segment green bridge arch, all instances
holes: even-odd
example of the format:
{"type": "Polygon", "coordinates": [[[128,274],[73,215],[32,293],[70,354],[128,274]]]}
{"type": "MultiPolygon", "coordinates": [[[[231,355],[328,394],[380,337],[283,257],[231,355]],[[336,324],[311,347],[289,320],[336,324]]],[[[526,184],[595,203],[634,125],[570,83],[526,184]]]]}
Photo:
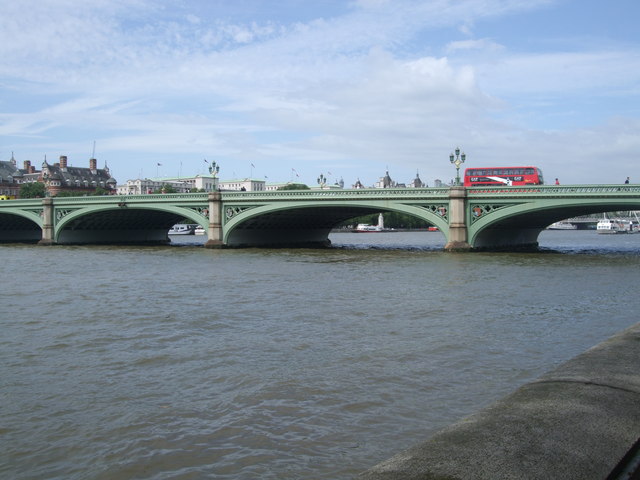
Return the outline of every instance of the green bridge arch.
{"type": "Polygon", "coordinates": [[[243,199],[239,197],[222,200],[223,233],[222,242],[226,246],[269,245],[326,245],[332,228],[345,221],[359,216],[383,212],[396,212],[406,214],[423,220],[438,227],[445,235],[448,230],[447,216],[448,202],[444,196],[431,202],[402,199],[361,199],[328,199],[322,197],[302,199],[292,198],[275,203],[263,198],[243,199]]]}
{"type": "Polygon", "coordinates": [[[7,242],[18,242],[22,241],[31,242],[38,242],[42,237],[43,220],[42,215],[43,210],[41,201],[35,204],[31,201],[18,200],[0,201],[0,234],[0,240],[7,242]]]}
{"type": "Polygon", "coordinates": [[[179,205],[161,204],[142,205],[125,203],[124,205],[95,205],[69,210],[62,207],[56,211],[57,221],[54,228],[53,239],[54,243],[168,243],[168,231],[171,226],[185,218],[206,228],[209,220],[204,216],[195,214],[193,210],[179,205]]]}
{"type": "Polygon", "coordinates": [[[506,189],[494,188],[468,189],[466,216],[468,228],[468,242],[472,249],[493,249],[536,248],[538,235],[549,225],[564,219],[605,212],[640,209],[640,186],[610,186],[544,186],[506,189]]]}

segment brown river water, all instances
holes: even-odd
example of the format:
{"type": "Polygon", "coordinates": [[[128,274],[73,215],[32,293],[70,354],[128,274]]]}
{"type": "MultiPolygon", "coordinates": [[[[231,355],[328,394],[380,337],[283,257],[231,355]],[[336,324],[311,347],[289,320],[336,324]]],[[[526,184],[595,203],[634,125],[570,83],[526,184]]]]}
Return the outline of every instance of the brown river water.
{"type": "Polygon", "coordinates": [[[323,250],[267,249],[210,250],[202,248],[204,237],[175,237],[173,246],[145,247],[0,245],[2,264],[0,362],[1,366],[0,479],[175,479],[347,479],[490,403],[639,320],[640,235],[604,236],[591,231],[543,231],[540,253],[444,253],[441,233],[409,232],[368,234],[332,233],[333,248],[323,250]]]}

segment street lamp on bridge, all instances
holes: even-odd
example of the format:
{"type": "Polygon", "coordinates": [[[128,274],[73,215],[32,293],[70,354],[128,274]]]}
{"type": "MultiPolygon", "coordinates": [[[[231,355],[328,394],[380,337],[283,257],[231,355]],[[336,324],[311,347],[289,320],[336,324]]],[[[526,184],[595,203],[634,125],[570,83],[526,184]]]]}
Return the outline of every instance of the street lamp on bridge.
{"type": "Polygon", "coordinates": [[[215,178],[220,169],[220,166],[214,161],[213,160],[209,167],[209,171],[211,175],[215,178]]]}
{"type": "Polygon", "coordinates": [[[451,163],[456,166],[456,176],[455,185],[458,186],[460,185],[460,178],[459,173],[460,165],[464,163],[466,159],[466,156],[464,152],[461,153],[460,149],[458,146],[455,150],[455,157],[453,152],[451,153],[449,158],[451,163]]]}
{"type": "Polygon", "coordinates": [[[328,179],[322,174],[321,173],[317,180],[317,182],[320,187],[320,189],[324,189],[325,186],[328,179]]]}

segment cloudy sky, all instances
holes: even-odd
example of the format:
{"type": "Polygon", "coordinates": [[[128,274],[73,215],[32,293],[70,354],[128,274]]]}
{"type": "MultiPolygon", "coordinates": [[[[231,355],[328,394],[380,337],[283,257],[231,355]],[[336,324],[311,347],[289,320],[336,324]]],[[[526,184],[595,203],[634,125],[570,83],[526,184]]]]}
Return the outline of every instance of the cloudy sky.
{"type": "Polygon", "coordinates": [[[456,174],[447,157],[457,145],[467,153],[466,166],[536,165],[542,168],[548,184],[557,176],[562,183],[622,183],[627,176],[640,183],[640,2],[633,0],[193,0],[0,0],[0,159],[30,160],[39,166],[45,157],[50,163],[67,154],[71,166],[86,166],[94,151],[100,167],[106,163],[120,184],[131,178],[204,174],[208,160],[220,164],[220,178],[266,178],[270,182],[300,181],[313,185],[321,173],[332,182],[343,178],[347,187],[358,179],[370,186],[387,170],[396,182],[410,182],[417,172],[431,186],[436,178],[448,183],[456,174]]]}

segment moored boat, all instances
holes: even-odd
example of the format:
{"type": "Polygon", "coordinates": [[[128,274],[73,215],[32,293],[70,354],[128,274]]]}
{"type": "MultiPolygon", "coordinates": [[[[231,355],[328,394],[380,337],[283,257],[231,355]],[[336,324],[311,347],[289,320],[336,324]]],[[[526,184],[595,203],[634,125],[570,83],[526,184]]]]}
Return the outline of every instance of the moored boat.
{"type": "Polygon", "coordinates": [[[633,231],[632,224],[631,226],[630,222],[619,219],[610,219],[605,217],[597,222],[596,231],[600,234],[620,234],[629,233],[633,231]]]}
{"type": "Polygon", "coordinates": [[[185,224],[174,224],[168,232],[169,235],[193,235],[195,230],[195,225],[185,224]]]}
{"type": "Polygon", "coordinates": [[[384,230],[378,226],[374,225],[366,224],[358,224],[355,230],[355,232],[362,233],[370,233],[381,232],[384,230]]]}
{"type": "Polygon", "coordinates": [[[382,213],[380,213],[378,219],[378,225],[362,224],[358,224],[354,232],[363,233],[373,233],[387,231],[384,227],[384,221],[382,213]]]}
{"type": "Polygon", "coordinates": [[[577,229],[577,225],[567,221],[558,221],[560,222],[555,222],[548,226],[547,229],[552,230],[575,230],[577,229]]]}
{"type": "Polygon", "coordinates": [[[195,227],[194,232],[195,235],[204,235],[205,233],[205,229],[200,225],[199,225],[195,227]]]}

